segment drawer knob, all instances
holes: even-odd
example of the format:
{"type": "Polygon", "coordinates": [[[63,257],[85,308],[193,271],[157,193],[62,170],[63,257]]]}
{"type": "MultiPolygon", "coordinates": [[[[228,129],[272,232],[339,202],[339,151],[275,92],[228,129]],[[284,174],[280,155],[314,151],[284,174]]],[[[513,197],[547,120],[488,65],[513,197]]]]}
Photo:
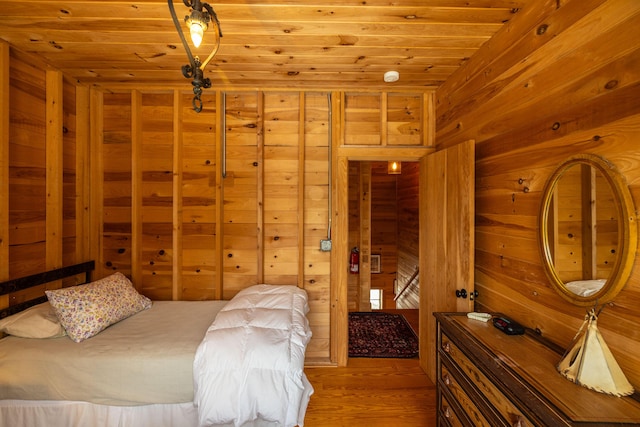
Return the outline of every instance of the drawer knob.
{"type": "Polygon", "coordinates": [[[450,351],[450,343],[448,342],[444,342],[446,343],[442,343],[442,347],[444,351],[444,352],[449,353],[450,351]]]}
{"type": "Polygon", "coordinates": [[[449,407],[445,407],[444,410],[444,416],[447,418],[451,418],[451,415],[449,407]]]}
{"type": "Polygon", "coordinates": [[[445,374],[443,377],[444,384],[445,383],[448,387],[451,383],[451,379],[448,374],[445,374]]]}
{"type": "Polygon", "coordinates": [[[516,420],[515,421],[512,425],[514,427],[525,427],[525,424],[521,416],[517,416],[516,420]]]}

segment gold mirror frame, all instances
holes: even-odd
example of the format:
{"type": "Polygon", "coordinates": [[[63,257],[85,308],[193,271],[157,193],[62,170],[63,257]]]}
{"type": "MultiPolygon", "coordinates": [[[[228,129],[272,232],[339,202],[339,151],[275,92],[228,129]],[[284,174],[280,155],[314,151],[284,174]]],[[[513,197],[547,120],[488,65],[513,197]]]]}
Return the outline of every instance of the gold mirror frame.
{"type": "Polygon", "coordinates": [[[543,192],[539,220],[539,238],[543,264],[545,272],[554,287],[563,298],[576,305],[583,306],[591,306],[597,304],[603,304],[612,300],[625,285],[630,275],[635,259],[638,237],[635,210],[632,197],[624,178],[614,165],[599,156],[588,154],[574,155],[560,164],[548,181],[543,192]],[[580,296],[567,289],[554,265],[552,253],[550,246],[548,224],[551,204],[556,187],[560,179],[569,168],[581,164],[586,164],[600,172],[609,184],[614,196],[618,217],[618,232],[617,257],[605,284],[599,291],[589,296],[580,296]]]}

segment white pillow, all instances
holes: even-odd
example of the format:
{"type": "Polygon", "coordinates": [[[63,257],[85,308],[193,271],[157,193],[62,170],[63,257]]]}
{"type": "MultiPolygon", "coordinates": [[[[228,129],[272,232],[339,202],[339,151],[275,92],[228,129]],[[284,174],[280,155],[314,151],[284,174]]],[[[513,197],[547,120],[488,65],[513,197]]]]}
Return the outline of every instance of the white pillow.
{"type": "Polygon", "coordinates": [[[67,334],[60,323],[49,302],[45,302],[0,320],[0,330],[6,334],[26,338],[50,338],[61,337],[67,334]]]}
{"type": "Polygon", "coordinates": [[[134,314],[151,307],[151,300],[137,292],[128,278],[121,273],[118,272],[92,283],[45,292],[60,322],[71,339],[76,342],[80,342],[97,334],[109,326],[134,314]]]}

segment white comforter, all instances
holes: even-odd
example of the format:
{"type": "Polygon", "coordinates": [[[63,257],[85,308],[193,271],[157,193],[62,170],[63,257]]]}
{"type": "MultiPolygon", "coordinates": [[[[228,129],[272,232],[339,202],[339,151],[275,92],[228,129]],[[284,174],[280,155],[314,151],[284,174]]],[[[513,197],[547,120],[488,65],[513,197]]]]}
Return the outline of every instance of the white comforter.
{"type": "Polygon", "coordinates": [[[249,422],[260,420],[272,422],[285,427],[302,426],[308,402],[313,390],[303,371],[306,346],[312,336],[306,316],[309,310],[306,292],[294,286],[282,285],[256,285],[239,292],[218,314],[197,350],[194,362],[194,401],[198,408],[200,426],[231,424],[237,427],[249,422]]]}

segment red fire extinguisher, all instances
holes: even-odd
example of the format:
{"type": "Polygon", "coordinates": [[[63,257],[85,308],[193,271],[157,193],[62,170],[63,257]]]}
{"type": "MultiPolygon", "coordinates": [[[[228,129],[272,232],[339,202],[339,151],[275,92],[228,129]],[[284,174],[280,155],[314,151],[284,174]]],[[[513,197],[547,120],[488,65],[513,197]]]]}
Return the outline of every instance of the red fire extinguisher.
{"type": "Polygon", "coordinates": [[[358,274],[359,272],[359,252],[358,247],[354,247],[351,251],[350,260],[350,273],[353,274],[358,274]]]}

